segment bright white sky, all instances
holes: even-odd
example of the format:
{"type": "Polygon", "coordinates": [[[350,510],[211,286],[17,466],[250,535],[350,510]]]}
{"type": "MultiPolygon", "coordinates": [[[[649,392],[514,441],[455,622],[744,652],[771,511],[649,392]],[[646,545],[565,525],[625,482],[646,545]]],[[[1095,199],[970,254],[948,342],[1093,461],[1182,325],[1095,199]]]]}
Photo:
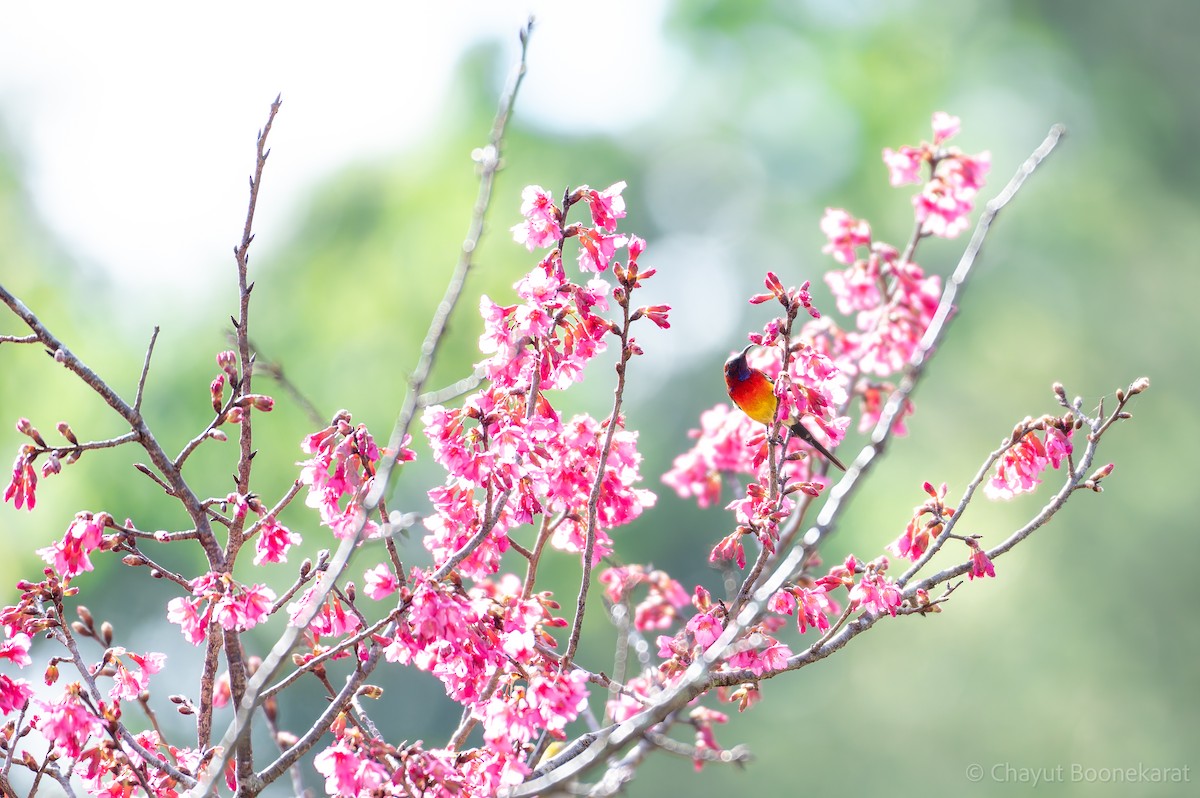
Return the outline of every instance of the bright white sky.
{"type": "Polygon", "coordinates": [[[226,287],[232,248],[240,236],[256,133],[278,91],[285,103],[270,140],[272,155],[256,228],[260,259],[304,195],[323,177],[345,165],[387,155],[414,141],[433,122],[462,50],[483,39],[501,39],[516,57],[518,30],[531,11],[538,19],[518,111],[524,119],[563,129],[613,130],[648,117],[674,80],[670,54],[660,35],[666,0],[635,0],[597,4],[546,0],[397,3],[215,2],[186,5],[160,2],[10,4],[0,31],[0,120],[20,153],[26,185],[39,214],[80,265],[108,273],[120,288],[136,288],[153,297],[165,292],[209,295],[226,287]]]}

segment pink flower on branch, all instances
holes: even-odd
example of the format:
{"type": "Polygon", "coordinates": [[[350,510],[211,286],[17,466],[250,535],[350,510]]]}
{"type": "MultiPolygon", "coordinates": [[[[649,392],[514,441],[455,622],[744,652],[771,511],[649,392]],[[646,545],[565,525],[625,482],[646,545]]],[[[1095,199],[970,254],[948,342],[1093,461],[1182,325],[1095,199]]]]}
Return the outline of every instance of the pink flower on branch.
{"type": "Polygon", "coordinates": [[[530,250],[554,246],[562,237],[562,212],[555,206],[549,193],[540,187],[531,185],[523,190],[521,212],[526,220],[511,228],[516,242],[524,245],[530,250]]]}
{"type": "Polygon", "coordinates": [[[589,205],[593,222],[599,229],[608,232],[615,231],[617,224],[617,219],[624,218],[626,214],[624,197],[620,196],[628,184],[624,181],[620,181],[601,191],[597,191],[584,186],[579,189],[583,194],[583,198],[589,205]]]}
{"type": "Polygon", "coordinates": [[[934,490],[931,484],[926,482],[924,488],[930,499],[914,509],[913,515],[901,536],[887,547],[892,554],[915,562],[920,559],[932,542],[940,536],[947,520],[954,515],[955,509],[944,502],[949,487],[944,483],[939,490],[934,490]]]}
{"type": "Polygon", "coordinates": [[[37,553],[52,567],[65,583],[81,573],[94,570],[89,555],[104,544],[103,530],[112,524],[112,517],[106,513],[93,514],[81,511],[70,525],[61,540],[48,547],[38,549],[37,553]]]}
{"type": "Polygon", "coordinates": [[[364,573],[364,591],[372,600],[379,601],[395,593],[399,588],[399,581],[396,576],[387,565],[381,563],[364,573]]]}
{"type": "MultiPolygon", "coordinates": [[[[302,443],[301,449],[313,457],[302,462],[300,481],[309,487],[305,505],[318,509],[322,522],[340,539],[350,536],[361,527],[363,536],[369,538],[378,535],[379,527],[374,520],[363,518],[361,502],[354,500],[369,490],[374,478],[376,464],[383,455],[365,425],[352,426],[350,413],[342,411],[331,426],[307,436],[302,443]]],[[[415,459],[415,454],[409,447],[410,439],[406,436],[397,456],[398,463],[415,459]]],[[[281,557],[286,546],[277,547],[273,553],[281,557]]],[[[275,543],[283,543],[278,537],[275,543]]]]}
{"type": "Polygon", "coordinates": [[[36,699],[36,703],[40,710],[33,723],[54,749],[71,758],[79,757],[89,742],[103,733],[102,723],[83,702],[80,697],[82,689],[78,682],[68,684],[66,689],[57,699],[51,700],[36,699]]]}
{"type": "Polygon", "coordinates": [[[14,679],[7,675],[0,673],[0,713],[7,715],[15,711],[19,711],[32,696],[33,692],[27,681],[23,679],[14,679]]]}
{"type": "Polygon", "coordinates": [[[881,558],[874,563],[869,564],[866,571],[858,582],[850,589],[849,598],[851,606],[872,615],[880,615],[887,613],[894,616],[903,600],[903,595],[893,581],[884,576],[883,572],[887,566],[887,558],[881,558]]]}
{"type": "Polygon", "coordinates": [[[123,648],[117,647],[109,650],[110,657],[109,662],[114,668],[114,685],[109,694],[110,699],[117,701],[121,700],[136,701],[144,690],[148,689],[150,677],[161,670],[166,660],[165,654],[153,652],[142,655],[127,651],[123,648]],[[123,658],[128,658],[133,667],[126,664],[123,658]]]}
{"type": "Polygon", "coordinates": [[[287,553],[291,546],[301,544],[301,536],[279,523],[273,515],[267,515],[259,521],[257,526],[258,534],[255,544],[256,553],[253,561],[254,565],[259,565],[265,562],[274,563],[287,562],[287,553]]]}
{"type": "Polygon", "coordinates": [[[822,251],[830,255],[839,262],[849,266],[857,261],[857,250],[861,247],[869,247],[871,243],[871,233],[869,224],[865,221],[856,219],[843,209],[827,208],[819,225],[829,241],[822,251]]]}
{"type": "Polygon", "coordinates": [[[1064,433],[1058,427],[1048,426],[1045,431],[1045,440],[1039,438],[1035,431],[1026,432],[1018,441],[1004,452],[997,464],[995,473],[985,486],[985,494],[991,499],[1010,499],[1021,493],[1032,492],[1041,481],[1039,476],[1049,465],[1057,469],[1072,450],[1068,432],[1064,433]]]}
{"type": "Polygon", "coordinates": [[[10,484],[6,487],[3,497],[4,502],[12,501],[16,509],[25,509],[32,511],[36,504],[36,497],[37,475],[32,465],[35,448],[29,444],[25,444],[21,449],[14,463],[10,484]]]}
{"type": "Polygon", "coordinates": [[[995,571],[994,566],[991,560],[974,539],[968,537],[967,544],[971,550],[971,570],[968,575],[971,580],[984,577],[995,577],[995,571]]]}
{"type": "Polygon", "coordinates": [[[227,574],[219,574],[211,572],[190,582],[194,598],[177,597],[168,602],[167,620],[179,625],[186,639],[194,645],[199,645],[204,641],[210,621],[216,621],[223,629],[245,631],[263,622],[276,597],[274,591],[261,584],[246,586],[237,582],[227,574]]]}
{"type": "Polygon", "coordinates": [[[932,166],[931,173],[922,190],[913,199],[917,223],[922,234],[950,238],[955,237],[966,228],[975,195],[982,186],[990,165],[990,153],[984,152],[973,156],[964,154],[956,147],[943,147],[944,142],[959,132],[959,120],[943,112],[933,114],[934,144],[923,142],[920,147],[903,146],[897,151],[885,149],[883,159],[888,168],[891,182],[893,186],[923,182],[919,171],[926,162],[932,166]]]}

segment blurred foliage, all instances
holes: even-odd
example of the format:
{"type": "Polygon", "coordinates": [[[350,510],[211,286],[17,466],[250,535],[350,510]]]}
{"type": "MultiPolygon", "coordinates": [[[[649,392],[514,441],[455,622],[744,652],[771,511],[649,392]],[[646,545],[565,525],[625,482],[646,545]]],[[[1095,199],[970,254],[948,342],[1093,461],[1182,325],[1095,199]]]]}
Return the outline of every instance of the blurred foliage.
{"type": "MultiPolygon", "coordinates": [[[[1199,766],[1195,743],[1200,635],[1188,612],[1198,598],[1191,567],[1200,553],[1182,457],[1197,441],[1196,335],[1197,249],[1188,238],[1200,208],[1195,190],[1200,109],[1194,90],[1200,6],[1183,0],[1150,3],[1012,0],[985,4],[817,0],[676,3],[664,34],[686,67],[670,102],[638,128],[603,137],[542,130],[516,116],[487,234],[432,384],[449,385],[478,360],[476,297],[484,292],[503,303],[532,259],[509,240],[522,186],[629,183],[626,229],[650,241],[644,262],[660,269],[645,298],[674,305],[671,332],[641,331],[647,356],[632,366],[628,426],[642,430],[646,477],[660,504],[617,539],[621,557],[668,568],[685,584],[720,585],[705,557],[729,518],[680,502],[657,484],[701,411],[723,400],[718,365],[769,313],[744,303],[770,267],[792,284],[812,278],[820,307],[834,311],[819,275],[829,268],[817,223],[825,206],[841,206],[872,221],[877,237],[899,243],[910,234],[909,190],[888,189],[879,151],[927,137],[930,112],[941,108],[963,117],[962,148],[992,150],[994,192],[1057,121],[1071,134],[996,225],[950,336],[917,397],[918,414],[824,553],[832,563],[853,551],[870,559],[900,533],[925,479],[959,490],[1019,418],[1055,410],[1049,386],[1057,380],[1092,404],[1145,373],[1155,383],[1133,408],[1137,419],[1110,434],[1101,457],[1118,465],[1102,496],[1079,495],[1055,521],[997,564],[997,579],[963,586],[941,616],[882,624],[841,653],[799,674],[762,685],[768,700],[718,733],[722,743],[748,742],[759,757],[746,771],[710,766],[694,779],[689,761],[653,757],[629,794],[654,795],[681,788],[700,798],[753,787],[764,795],[832,790],[1014,793],[1013,780],[966,781],[966,766],[1056,767],[1199,766]]],[[[469,53],[436,134],[414,151],[347,170],[321,187],[281,248],[256,276],[253,339],[326,418],[343,405],[385,439],[462,238],[476,187],[468,155],[488,127],[505,59],[489,46],[469,53]]],[[[15,173],[0,171],[0,238],[7,243],[2,279],[89,363],[131,396],[142,359],[136,344],[104,338],[104,315],[86,302],[90,286],[38,228],[15,173]]],[[[149,530],[185,522],[152,484],[130,480],[131,451],[95,452],[41,486],[39,514],[0,510],[10,554],[0,565],[5,584],[42,567],[27,544],[61,535],[72,508],[106,509],[149,530]]],[[[89,439],[120,433],[119,423],[31,347],[0,350],[0,452],[16,451],[12,420],[26,414],[45,432],[63,417],[89,439]]],[[[205,329],[163,332],[148,391],[147,415],[176,451],[206,420],[206,387],[224,332],[217,321],[205,329]]],[[[275,413],[255,419],[262,494],[275,496],[292,480],[298,440],[313,424],[262,377],[258,388],[282,398],[275,413]]],[[[448,703],[419,675],[390,687],[383,727],[398,738],[440,737],[412,719],[441,715],[443,731],[457,723],[448,703]]],[[[968,529],[994,542],[1036,511],[1042,498],[971,508],[968,529]]],[[[612,370],[599,365],[581,390],[557,400],[563,412],[607,412],[612,370]]],[[[94,611],[114,614],[151,580],[126,575],[107,592],[94,587],[114,571],[103,565],[87,590],[94,611]]],[[[426,459],[408,466],[390,506],[419,511],[436,473],[426,459]]],[[[205,490],[224,495],[233,449],[210,446],[191,465],[205,490]]],[[[926,241],[917,258],[929,271],[948,272],[965,242],[926,241]]],[[[1130,785],[1070,782],[1044,784],[1045,794],[1126,795],[1130,785]]],[[[574,601],[574,564],[560,556],[545,577],[564,604],[574,601]]],[[[581,661],[608,670],[608,640],[597,612],[581,661]]],[[[147,630],[155,647],[188,657],[171,630],[147,630]]],[[[1181,794],[1180,785],[1139,785],[1138,794],[1181,794]]],[[[314,526],[301,506],[284,519],[305,532],[314,526]]],[[[425,560],[416,534],[402,553],[410,564],[425,560]]],[[[283,588],[286,573],[252,574],[283,588]]]]}

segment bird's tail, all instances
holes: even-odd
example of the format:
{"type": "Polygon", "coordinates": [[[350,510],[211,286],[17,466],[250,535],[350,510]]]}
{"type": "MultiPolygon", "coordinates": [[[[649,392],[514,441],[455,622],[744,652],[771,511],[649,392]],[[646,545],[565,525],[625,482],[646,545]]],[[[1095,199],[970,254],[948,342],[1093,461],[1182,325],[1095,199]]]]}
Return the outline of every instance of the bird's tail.
{"type": "Polygon", "coordinates": [[[798,419],[789,423],[789,427],[794,435],[807,443],[815,449],[832,464],[844,472],[846,468],[840,460],[822,444],[815,437],[798,419]]]}

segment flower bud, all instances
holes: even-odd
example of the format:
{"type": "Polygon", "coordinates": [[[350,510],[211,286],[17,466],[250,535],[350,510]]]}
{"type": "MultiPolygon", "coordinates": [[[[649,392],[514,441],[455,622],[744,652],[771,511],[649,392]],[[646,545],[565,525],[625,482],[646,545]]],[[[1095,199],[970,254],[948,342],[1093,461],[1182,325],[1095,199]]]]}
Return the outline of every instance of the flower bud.
{"type": "Polygon", "coordinates": [[[223,403],[223,397],[225,378],[225,374],[218,374],[216,378],[210,383],[210,391],[212,407],[216,413],[220,413],[223,403]]]}
{"type": "Polygon", "coordinates": [[[56,424],[56,430],[67,440],[73,444],[78,444],[78,440],[67,422],[63,421],[56,424]]]}
{"type": "Polygon", "coordinates": [[[216,357],[217,365],[228,375],[232,385],[238,381],[237,368],[236,370],[237,357],[236,353],[231,350],[227,350],[219,353],[216,357]]]}

